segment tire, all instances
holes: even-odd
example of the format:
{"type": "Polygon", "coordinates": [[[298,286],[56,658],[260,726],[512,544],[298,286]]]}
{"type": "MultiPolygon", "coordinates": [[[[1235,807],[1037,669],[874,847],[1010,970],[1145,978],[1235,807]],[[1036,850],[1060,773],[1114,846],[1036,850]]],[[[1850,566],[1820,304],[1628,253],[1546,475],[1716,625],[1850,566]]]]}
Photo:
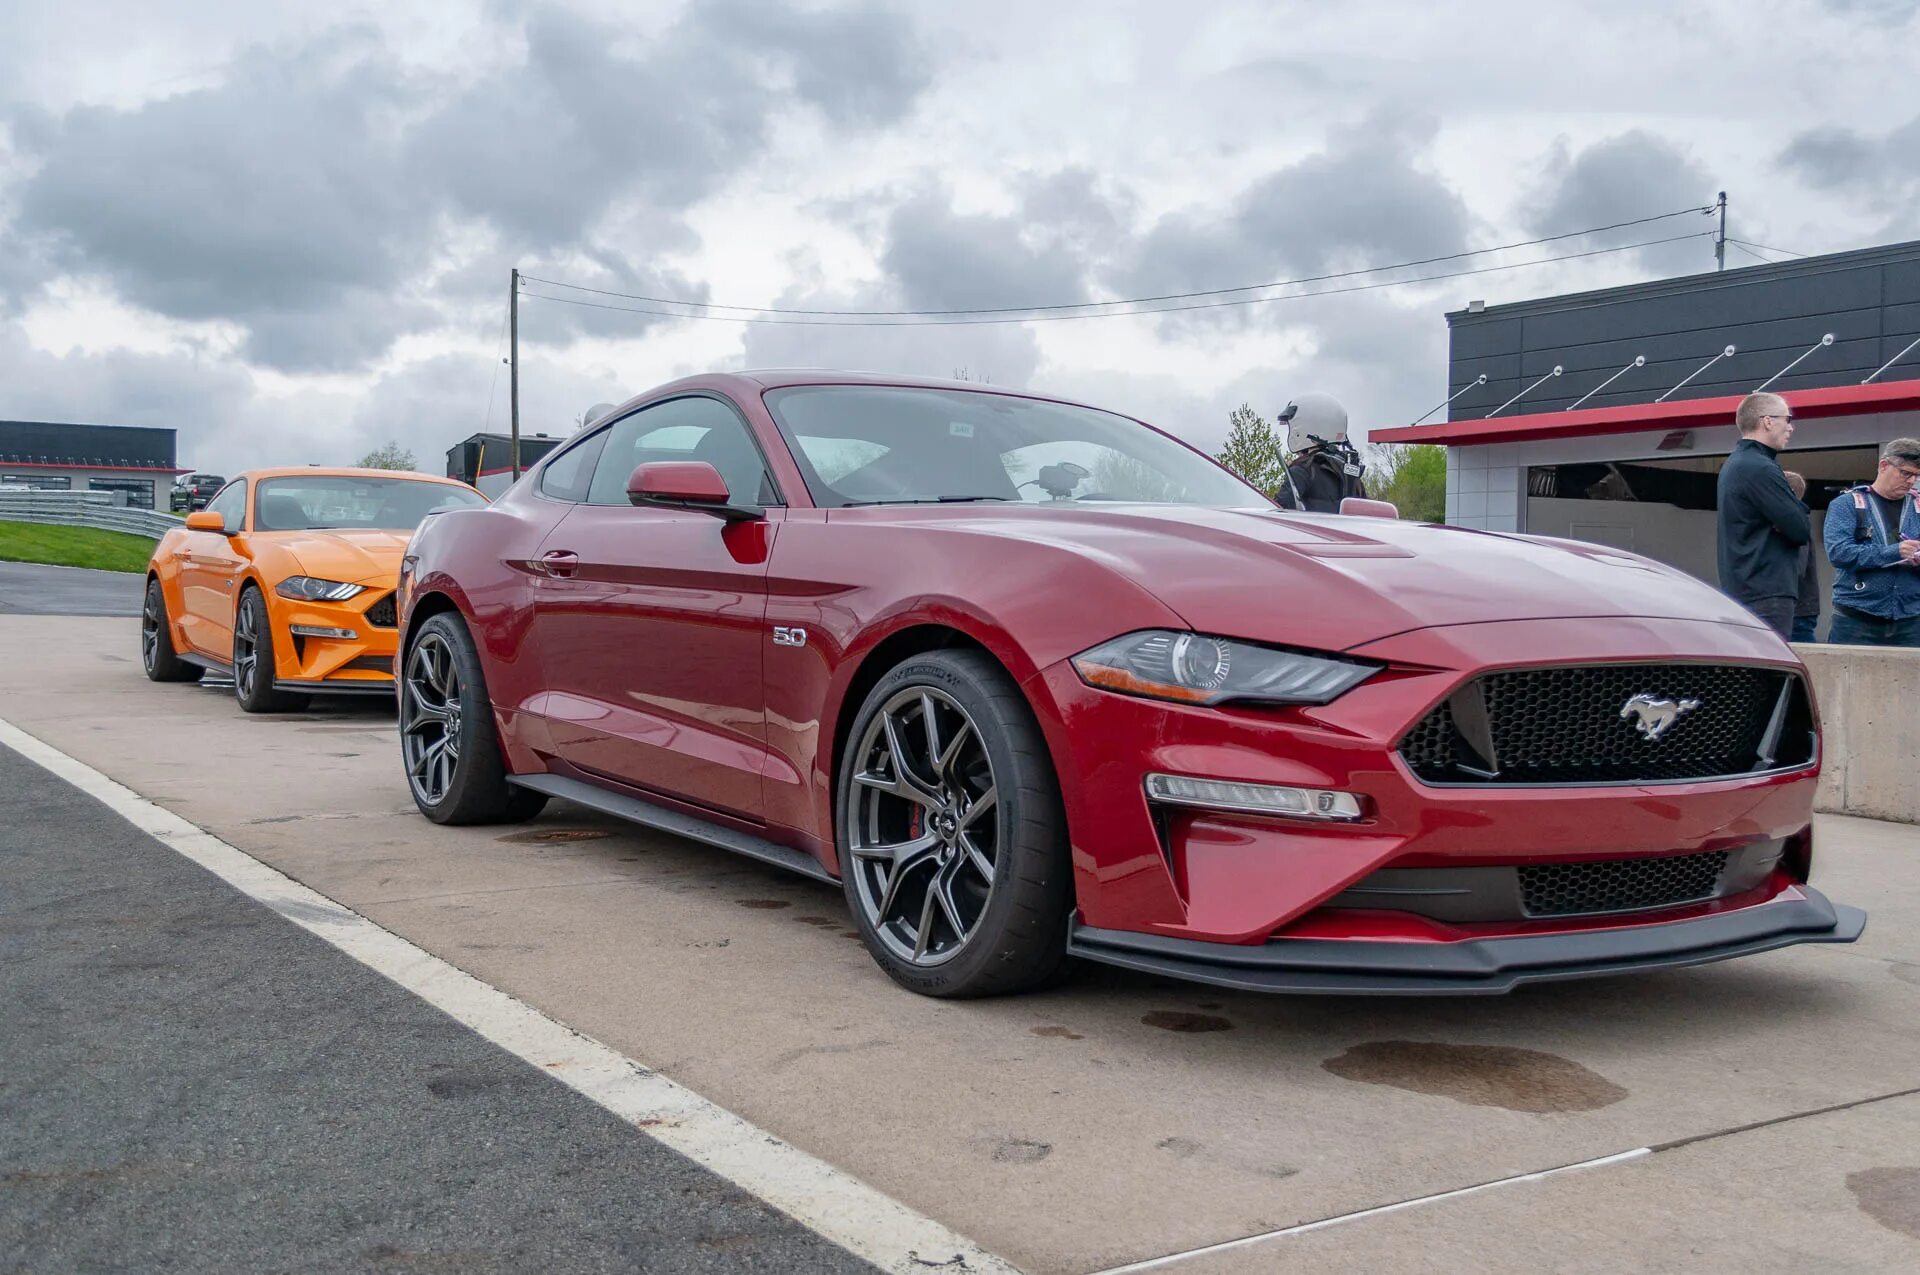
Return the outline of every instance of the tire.
{"type": "Polygon", "coordinates": [[[416,806],[432,822],[455,825],[521,822],[538,815],[548,800],[546,795],[510,784],[481,664],[470,633],[457,612],[443,612],[427,619],[412,636],[399,664],[399,722],[403,765],[416,806]]]}
{"type": "Polygon", "coordinates": [[[244,586],[236,614],[232,665],[236,698],[242,710],[248,713],[276,713],[302,710],[309,704],[309,695],[276,690],[273,684],[277,667],[276,652],[270,617],[264,597],[256,587],[244,586]]]}
{"type": "Polygon", "coordinates": [[[836,838],[845,896],[870,954],[898,984],[924,995],[954,999],[1027,991],[1054,980],[1064,967],[1071,906],[1070,857],[1057,777],[1031,709],[1007,673],[983,652],[944,649],[910,658],[887,673],[866,697],[843,750],[836,794],[836,838]]]}
{"type": "Polygon", "coordinates": [[[171,627],[163,590],[157,578],[149,578],[142,610],[142,662],[148,680],[162,683],[199,681],[203,671],[201,667],[179,659],[173,644],[171,627]]]}

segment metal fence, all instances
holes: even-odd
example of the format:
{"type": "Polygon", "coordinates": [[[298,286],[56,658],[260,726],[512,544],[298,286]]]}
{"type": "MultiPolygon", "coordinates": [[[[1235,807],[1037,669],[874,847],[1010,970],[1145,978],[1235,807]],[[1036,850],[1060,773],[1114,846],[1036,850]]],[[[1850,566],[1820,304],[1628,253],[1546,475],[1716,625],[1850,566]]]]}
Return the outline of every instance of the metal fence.
{"type": "Polygon", "coordinates": [[[139,535],[158,540],[167,530],[182,525],[183,518],[170,514],[116,505],[112,494],[99,492],[43,491],[0,491],[0,520],[84,526],[139,535]]]}

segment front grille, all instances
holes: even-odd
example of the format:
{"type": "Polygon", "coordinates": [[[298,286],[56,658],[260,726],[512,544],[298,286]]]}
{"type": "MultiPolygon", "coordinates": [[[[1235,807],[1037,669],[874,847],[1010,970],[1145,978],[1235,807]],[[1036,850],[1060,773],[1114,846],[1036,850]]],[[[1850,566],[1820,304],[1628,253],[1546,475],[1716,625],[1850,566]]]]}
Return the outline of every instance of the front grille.
{"type": "Polygon", "coordinates": [[[1399,752],[1418,779],[1435,784],[1581,784],[1674,781],[1732,776],[1811,763],[1814,748],[1811,709],[1799,675],[1777,669],[1751,666],[1691,664],[1613,664],[1528,669],[1482,675],[1430,712],[1401,740],[1399,752]],[[1641,728],[1656,714],[1628,709],[1639,698],[1695,704],[1679,712],[1653,739],[1641,728]],[[1768,738],[1778,710],[1780,728],[1768,738]]]}
{"type": "Polygon", "coordinates": [[[360,656],[343,665],[343,670],[368,671],[391,676],[393,672],[394,658],[389,656],[360,656]]]}
{"type": "Polygon", "coordinates": [[[1729,856],[1723,851],[1676,856],[1523,866],[1519,870],[1524,912],[1530,916],[1557,916],[1648,909],[1708,899],[1716,894],[1718,883],[1729,856]]]}
{"type": "Polygon", "coordinates": [[[364,613],[368,623],[376,627],[393,628],[397,626],[397,614],[394,594],[388,593],[368,607],[364,613]]]}

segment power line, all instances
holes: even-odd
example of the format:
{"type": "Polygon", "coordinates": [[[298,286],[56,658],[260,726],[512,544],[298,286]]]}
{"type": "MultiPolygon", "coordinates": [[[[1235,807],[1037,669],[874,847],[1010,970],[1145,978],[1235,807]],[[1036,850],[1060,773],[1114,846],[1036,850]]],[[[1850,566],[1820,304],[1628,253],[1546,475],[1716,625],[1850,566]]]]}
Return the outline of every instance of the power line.
{"type": "Polygon", "coordinates": [[[1729,239],[1727,242],[1731,243],[1741,251],[1756,260],[1766,264],[1777,264],[1774,260],[1764,256],[1748,247],[1741,241],[1729,239]]]}
{"type": "Polygon", "coordinates": [[[1752,242],[1730,238],[1728,241],[1748,248],[1757,248],[1795,258],[1805,257],[1807,254],[1782,249],[1752,242]]]}
{"type": "Polygon", "coordinates": [[[1712,211],[1711,207],[1696,207],[1535,239],[1400,263],[1250,285],[1104,301],[1041,305],[939,310],[841,310],[743,306],[643,295],[590,287],[521,274],[522,283],[534,283],[620,299],[709,310],[733,310],[751,314],[860,317],[907,317],[1024,314],[1053,311],[1076,311],[1223,296],[1401,270],[1538,245],[1712,211]]]}
{"type": "MultiPolygon", "coordinates": [[[[997,325],[1164,314],[1253,305],[1414,285],[1590,257],[1712,236],[1712,230],[1535,259],[1397,280],[1389,280],[1317,291],[1130,310],[1111,310],[1100,313],[1059,313],[997,318],[898,318],[884,320],[762,317],[708,314],[691,314],[524,292],[525,297],[569,305],[679,319],[772,325],[873,327],[997,325]]],[[[921,312],[934,316],[948,312],[921,312]]]]}

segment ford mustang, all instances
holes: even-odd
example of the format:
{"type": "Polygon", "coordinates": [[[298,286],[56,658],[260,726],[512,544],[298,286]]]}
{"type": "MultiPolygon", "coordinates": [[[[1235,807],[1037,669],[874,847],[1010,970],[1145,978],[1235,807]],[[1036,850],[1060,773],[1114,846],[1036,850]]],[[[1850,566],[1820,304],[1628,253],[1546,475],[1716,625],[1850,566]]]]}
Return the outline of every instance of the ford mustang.
{"type": "Polygon", "coordinates": [[[417,524],[431,511],[486,504],[477,490],[453,480],[384,471],[308,467],[254,471],[235,478],[158,542],[149,564],[141,629],[142,663],[154,681],[196,681],[209,669],[232,677],[239,705],[250,713],[303,708],[310,692],[391,694],[398,629],[394,589],[402,550],[417,524]]]}
{"type": "Polygon", "coordinates": [[[1852,942],[1866,918],[1810,887],[1819,724],[1802,665],[1751,615],[1678,570],[1603,546],[1356,516],[1287,513],[1199,452],[1137,420],[1083,405],[978,386],[814,372],[685,378],[626,403],[555,450],[491,507],[448,511],[420,528],[402,565],[401,757],[417,807],[444,824],[528,819],[556,796],[838,883],[874,960],[901,985],[932,996],[983,995],[1043,984],[1073,956],[1238,988],[1284,991],[1499,992],[1524,982],[1702,963],[1802,942],[1852,942]]]}

